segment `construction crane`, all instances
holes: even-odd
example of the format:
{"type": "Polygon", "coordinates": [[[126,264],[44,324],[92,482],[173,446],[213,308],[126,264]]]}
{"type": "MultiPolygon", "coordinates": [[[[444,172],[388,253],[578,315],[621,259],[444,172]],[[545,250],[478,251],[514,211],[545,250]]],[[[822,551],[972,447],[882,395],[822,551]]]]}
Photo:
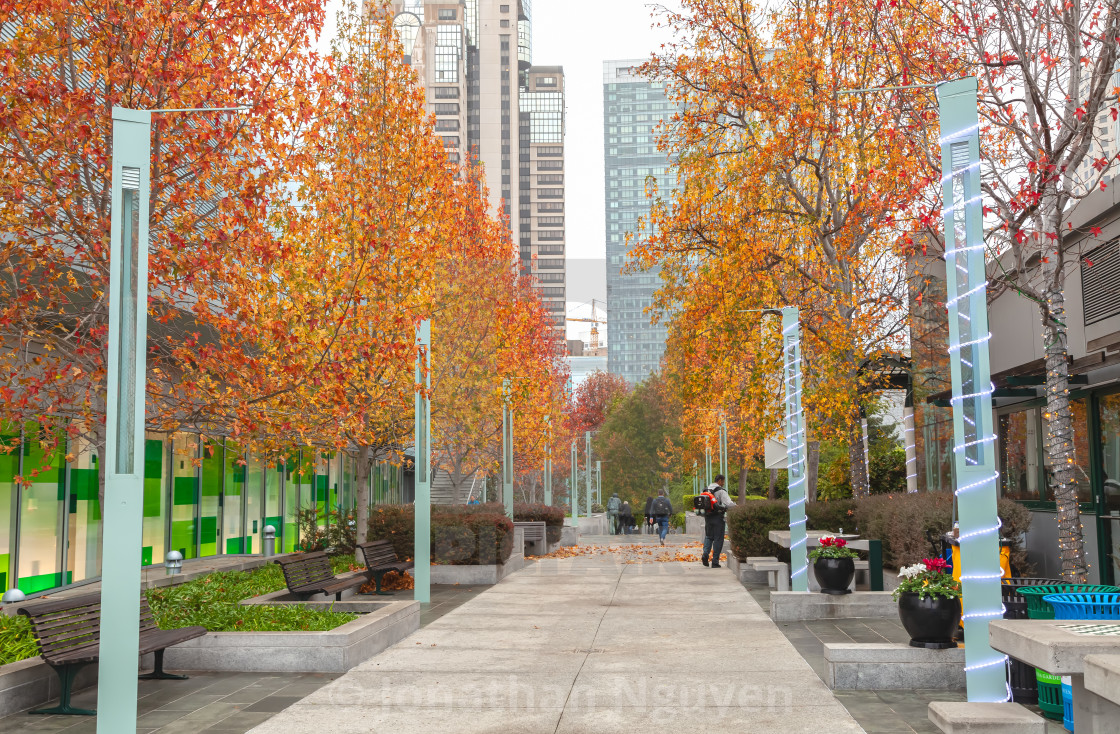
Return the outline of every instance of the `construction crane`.
{"type": "Polygon", "coordinates": [[[597,318],[596,309],[596,300],[592,298],[591,302],[592,312],[590,318],[570,317],[566,317],[566,321],[591,323],[590,349],[593,351],[599,349],[599,340],[598,323],[607,324],[606,319],[601,319],[597,318]]]}

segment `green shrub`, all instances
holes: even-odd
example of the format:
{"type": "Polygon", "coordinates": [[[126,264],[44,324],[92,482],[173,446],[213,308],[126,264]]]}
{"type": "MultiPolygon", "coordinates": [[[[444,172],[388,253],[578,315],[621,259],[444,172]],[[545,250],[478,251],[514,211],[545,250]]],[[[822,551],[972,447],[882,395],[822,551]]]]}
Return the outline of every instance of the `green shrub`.
{"type": "Polygon", "coordinates": [[[327,631],[355,619],[358,615],[293,605],[281,607],[265,606],[240,606],[241,600],[283,589],[285,585],[280,566],[269,564],[250,571],[215,572],[190,582],[147,591],[148,600],[157,623],[166,629],[200,625],[211,631],[327,631]]]}
{"type": "Polygon", "coordinates": [[[819,501],[806,504],[806,512],[808,528],[814,530],[838,532],[840,528],[844,528],[846,532],[853,532],[857,524],[855,514],[855,501],[850,499],[819,501]]]}
{"type": "Polygon", "coordinates": [[[558,543],[561,538],[565,515],[563,507],[545,505],[541,504],[515,503],[514,508],[514,520],[518,522],[528,522],[543,521],[546,523],[547,543],[552,544],[558,543]]]}
{"type": "MultiPolygon", "coordinates": [[[[513,551],[513,523],[503,514],[493,510],[502,506],[497,503],[482,505],[433,506],[431,524],[432,562],[456,565],[488,565],[507,561],[513,551]]],[[[382,505],[371,508],[367,536],[369,541],[386,539],[391,542],[399,558],[411,560],[414,554],[415,522],[414,506],[410,505],[382,505]]]]}
{"type": "Polygon", "coordinates": [[[671,527],[683,531],[686,525],[686,512],[679,512],[669,516],[669,523],[671,527]]]}
{"type": "Polygon", "coordinates": [[[297,511],[297,521],[299,536],[298,550],[310,552],[324,550],[329,550],[335,553],[352,555],[356,548],[356,517],[353,511],[340,512],[336,509],[327,513],[327,527],[320,527],[321,519],[320,513],[316,507],[306,507],[297,511]]]}
{"type": "Polygon", "coordinates": [[[770,541],[767,536],[771,530],[789,529],[789,512],[788,503],[783,500],[760,500],[731,508],[727,515],[728,530],[732,552],[742,561],[751,556],[774,556],[780,559],[789,562],[789,551],[770,541]]]}
{"type": "Polygon", "coordinates": [[[11,616],[0,614],[0,665],[11,663],[34,657],[39,654],[38,643],[33,633],[29,620],[21,615],[11,616]]]}

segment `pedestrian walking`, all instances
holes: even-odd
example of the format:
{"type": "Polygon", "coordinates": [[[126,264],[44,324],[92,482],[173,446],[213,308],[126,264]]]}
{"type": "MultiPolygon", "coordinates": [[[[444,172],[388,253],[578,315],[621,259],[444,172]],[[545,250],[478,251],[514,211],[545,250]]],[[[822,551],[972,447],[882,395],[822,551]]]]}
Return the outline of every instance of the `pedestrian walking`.
{"type": "Polygon", "coordinates": [[[645,524],[645,530],[646,534],[653,534],[654,530],[654,518],[652,512],[653,496],[647,496],[645,503],[643,516],[645,524]]]}
{"type": "Polygon", "coordinates": [[[613,535],[617,535],[619,531],[619,518],[622,505],[622,502],[616,491],[608,501],[607,509],[609,524],[609,534],[613,535]]]}
{"type": "Polygon", "coordinates": [[[725,521],[725,516],[728,509],[734,505],[724,487],[725,481],[724,475],[717,475],[714,483],[707,488],[705,493],[711,495],[711,509],[705,513],[705,536],[701,559],[703,566],[709,566],[709,551],[712,554],[710,568],[721,568],[719,561],[722,551],[726,526],[725,521]]]}
{"type": "Polygon", "coordinates": [[[620,513],[620,521],[623,532],[626,536],[630,534],[634,525],[634,516],[630,505],[628,501],[624,501],[620,513]]]}
{"type": "Polygon", "coordinates": [[[669,518],[673,513],[673,509],[665,489],[659,489],[659,495],[651,504],[651,512],[658,526],[658,530],[660,539],[660,543],[663,547],[669,524],[669,518]]]}

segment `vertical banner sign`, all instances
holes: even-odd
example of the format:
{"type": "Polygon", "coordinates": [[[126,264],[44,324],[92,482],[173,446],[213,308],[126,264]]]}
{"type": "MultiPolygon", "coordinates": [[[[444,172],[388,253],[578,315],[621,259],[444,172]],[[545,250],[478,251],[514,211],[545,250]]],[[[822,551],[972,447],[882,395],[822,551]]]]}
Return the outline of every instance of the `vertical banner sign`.
{"type": "Polygon", "coordinates": [[[148,264],[148,239],[151,112],[114,108],[111,206],[109,331],[108,336],[108,379],[106,412],[105,491],[101,599],[102,618],[113,622],[102,627],[99,644],[97,732],[107,734],[135,730],[137,715],[137,674],[143,509],[143,476],[146,380],[146,336],[148,264]]]}
{"type": "Polygon", "coordinates": [[[430,373],[431,321],[425,320],[418,325],[416,335],[417,356],[415,370],[415,416],[414,420],[415,484],[414,581],[415,588],[414,600],[423,603],[430,603],[430,517],[431,513],[430,434],[430,394],[431,382],[430,373]]]}
{"type": "Polygon", "coordinates": [[[577,443],[574,439],[571,444],[570,459],[570,470],[569,487],[571,506],[571,513],[574,526],[578,527],[579,510],[578,503],[578,466],[577,443]]]}
{"type": "Polygon", "coordinates": [[[543,471],[544,495],[544,503],[550,507],[552,504],[552,486],[551,467],[552,443],[551,420],[551,416],[546,416],[546,447],[543,471]]]}
{"type": "Polygon", "coordinates": [[[586,475],[586,507],[588,518],[592,513],[592,483],[591,460],[591,438],[590,431],[585,431],[586,475]]]}
{"type": "Polygon", "coordinates": [[[787,460],[789,492],[790,541],[791,563],[791,587],[793,591],[808,592],[808,577],[805,504],[806,500],[805,431],[801,402],[802,367],[800,349],[799,311],[796,306],[781,308],[782,323],[786,426],[787,460]]]}
{"type": "Polygon", "coordinates": [[[968,77],[937,87],[941,128],[943,203],[947,297],[954,437],[955,492],[959,508],[961,576],[966,644],[965,651],[967,696],[970,702],[1007,701],[1010,693],[1005,676],[1006,657],[989,646],[988,621],[1003,617],[997,500],[998,473],[995,468],[995,437],[992,419],[992,385],[990,377],[985,250],[983,239],[976,78],[968,77]]]}
{"type": "Polygon", "coordinates": [[[506,514],[512,520],[514,516],[513,505],[513,416],[510,404],[510,382],[507,378],[503,384],[503,421],[502,425],[503,447],[503,501],[506,514]]]}
{"type": "Polygon", "coordinates": [[[728,475],[728,444],[726,418],[721,417],[720,432],[720,473],[725,477],[725,483],[730,480],[726,479],[728,475]]]}

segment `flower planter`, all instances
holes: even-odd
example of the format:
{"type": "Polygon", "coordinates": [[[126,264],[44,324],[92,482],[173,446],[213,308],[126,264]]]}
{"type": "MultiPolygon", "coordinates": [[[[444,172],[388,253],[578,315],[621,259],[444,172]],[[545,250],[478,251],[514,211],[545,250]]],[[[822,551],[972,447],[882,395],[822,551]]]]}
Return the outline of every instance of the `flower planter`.
{"type": "Polygon", "coordinates": [[[854,558],[817,558],[813,564],[814,572],[821,587],[821,593],[835,595],[851,594],[849,587],[855,576],[854,558]]]}
{"type": "Polygon", "coordinates": [[[914,647],[934,649],[944,649],[958,647],[954,637],[961,619],[961,604],[959,599],[948,599],[931,595],[921,598],[917,592],[904,592],[899,595],[898,604],[900,619],[911,639],[909,644],[914,647]]]}

